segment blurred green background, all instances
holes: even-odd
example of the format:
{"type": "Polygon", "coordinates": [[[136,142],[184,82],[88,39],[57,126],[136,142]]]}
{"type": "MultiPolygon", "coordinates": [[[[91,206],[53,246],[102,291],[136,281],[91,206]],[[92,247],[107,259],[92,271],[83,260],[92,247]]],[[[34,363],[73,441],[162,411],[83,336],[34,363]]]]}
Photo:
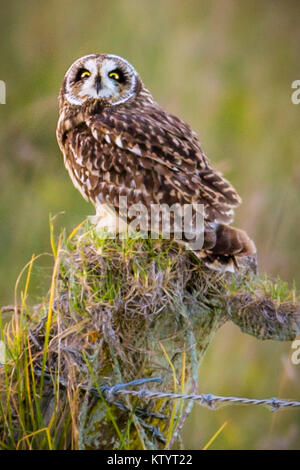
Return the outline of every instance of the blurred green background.
{"type": "MultiPolygon", "coordinates": [[[[234,184],[244,201],[236,216],[236,225],[247,230],[258,246],[260,270],[300,285],[299,247],[300,155],[299,123],[300,107],[291,103],[291,83],[299,78],[300,3],[296,1],[180,0],[51,0],[44,2],[31,0],[2,2],[0,6],[0,78],[7,83],[7,105],[0,105],[1,196],[0,201],[1,230],[0,235],[1,281],[0,286],[1,306],[13,302],[15,281],[21,269],[33,254],[50,252],[48,215],[65,212],[56,219],[57,230],[64,226],[69,231],[93,210],[74,188],[63,165],[63,161],[56,142],[57,96],[65,71],[76,58],[89,53],[109,52],[124,56],[137,68],[147,86],[161,105],[189,122],[199,134],[206,152],[214,163],[234,184]]],[[[200,370],[200,391],[256,397],[275,396],[300,399],[300,366],[291,365],[291,343],[260,342],[243,334],[234,326],[228,324],[219,331],[212,343],[200,370]]],[[[184,447],[201,449],[226,420],[227,425],[211,447],[217,449],[300,448],[300,412],[289,410],[271,414],[262,407],[224,407],[216,413],[196,406],[184,429],[184,447]]],[[[47,288],[52,260],[45,256],[40,259],[34,273],[32,292],[41,297],[47,288]]]]}

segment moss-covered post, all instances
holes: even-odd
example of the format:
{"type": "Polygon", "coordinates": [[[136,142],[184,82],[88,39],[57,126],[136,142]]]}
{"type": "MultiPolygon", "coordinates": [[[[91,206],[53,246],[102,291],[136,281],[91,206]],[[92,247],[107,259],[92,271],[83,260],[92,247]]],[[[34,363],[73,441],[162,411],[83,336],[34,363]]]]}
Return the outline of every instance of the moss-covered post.
{"type": "Polygon", "coordinates": [[[32,312],[29,340],[24,346],[32,359],[35,377],[43,375],[44,383],[40,410],[44,418],[43,426],[51,425],[50,433],[55,430],[55,445],[65,448],[98,449],[157,449],[174,445],[177,434],[192,406],[179,400],[139,400],[133,397],[119,397],[111,402],[105,401],[99,387],[125,383],[136,379],[161,377],[164,381],[147,384],[150,390],[183,393],[197,392],[198,383],[197,374],[201,360],[215,332],[227,321],[233,321],[245,332],[262,339],[292,340],[300,329],[299,307],[288,290],[282,288],[279,295],[275,285],[255,275],[255,259],[245,259],[236,274],[214,272],[207,268],[190,252],[174,243],[161,240],[114,240],[98,238],[91,226],[86,226],[70,240],[66,240],[58,253],[59,267],[56,273],[49,341],[45,365],[42,352],[44,347],[49,308],[49,300],[32,312]]]}

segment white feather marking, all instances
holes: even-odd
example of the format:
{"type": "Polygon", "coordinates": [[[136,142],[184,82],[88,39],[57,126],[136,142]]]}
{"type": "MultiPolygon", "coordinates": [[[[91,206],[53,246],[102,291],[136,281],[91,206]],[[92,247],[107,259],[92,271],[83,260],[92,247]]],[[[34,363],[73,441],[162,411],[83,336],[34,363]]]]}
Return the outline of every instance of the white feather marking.
{"type": "Polygon", "coordinates": [[[81,155],[80,157],[76,154],[74,154],[75,159],[77,164],[80,164],[78,165],[83,166],[83,158],[81,155]]]}
{"type": "Polygon", "coordinates": [[[96,130],[94,129],[92,129],[92,134],[95,140],[98,140],[98,134],[96,130]]]}
{"type": "Polygon", "coordinates": [[[121,148],[123,148],[123,144],[121,139],[120,136],[117,136],[115,140],[116,145],[121,148]]]}
{"type": "Polygon", "coordinates": [[[142,155],[141,149],[137,146],[133,146],[135,147],[129,148],[127,149],[129,150],[133,153],[139,156],[143,156],[142,155]]]}
{"type": "Polygon", "coordinates": [[[71,168],[67,159],[66,157],[65,161],[65,165],[68,171],[70,177],[72,181],[74,186],[81,194],[84,198],[85,199],[88,201],[88,197],[85,192],[83,187],[80,185],[73,172],[72,168],[71,168]]]}
{"type": "Polygon", "coordinates": [[[79,106],[83,104],[84,100],[77,98],[72,94],[74,93],[66,93],[65,97],[70,104],[79,106]]]}

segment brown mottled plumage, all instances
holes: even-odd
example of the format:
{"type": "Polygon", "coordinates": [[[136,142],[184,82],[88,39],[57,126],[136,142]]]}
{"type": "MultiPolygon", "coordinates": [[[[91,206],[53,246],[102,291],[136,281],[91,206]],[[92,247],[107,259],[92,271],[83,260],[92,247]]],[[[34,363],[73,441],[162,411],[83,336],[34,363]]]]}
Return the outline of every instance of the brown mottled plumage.
{"type": "Polygon", "coordinates": [[[148,207],[154,203],[171,205],[177,203],[181,205],[191,203],[203,204],[205,225],[203,253],[211,258],[241,256],[255,254],[255,246],[244,231],[227,226],[233,221],[233,209],[240,204],[241,199],[228,181],[212,168],[207,156],[203,153],[197,136],[185,122],[161,109],[144,86],[135,69],[123,58],[108,54],[93,54],[79,59],[70,67],[65,76],[59,97],[59,109],[60,115],[57,128],[57,137],[60,148],[64,156],[64,161],[74,184],[84,197],[95,205],[97,212],[103,215],[103,208],[111,206],[118,210],[119,196],[127,196],[128,204],[143,203],[148,207]]]}

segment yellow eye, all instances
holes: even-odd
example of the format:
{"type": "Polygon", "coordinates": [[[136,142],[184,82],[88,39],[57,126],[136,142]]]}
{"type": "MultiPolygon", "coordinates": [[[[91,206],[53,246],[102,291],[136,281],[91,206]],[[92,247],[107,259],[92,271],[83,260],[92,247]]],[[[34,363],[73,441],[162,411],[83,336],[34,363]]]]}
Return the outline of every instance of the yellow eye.
{"type": "Polygon", "coordinates": [[[109,77],[114,79],[118,81],[119,79],[120,81],[120,75],[116,72],[110,72],[109,75],[109,77]]]}
{"type": "Polygon", "coordinates": [[[82,79],[84,78],[92,76],[91,75],[91,73],[87,70],[85,70],[81,73],[80,78],[82,79]]]}

